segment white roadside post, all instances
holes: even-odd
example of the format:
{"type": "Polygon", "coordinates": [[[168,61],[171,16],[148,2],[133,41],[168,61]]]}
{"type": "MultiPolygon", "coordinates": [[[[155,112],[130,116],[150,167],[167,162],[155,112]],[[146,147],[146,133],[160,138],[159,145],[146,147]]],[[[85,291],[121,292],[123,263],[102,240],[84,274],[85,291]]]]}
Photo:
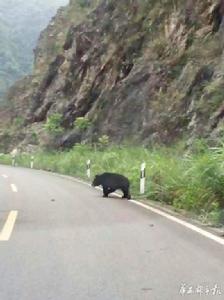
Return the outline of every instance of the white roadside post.
{"type": "Polygon", "coordinates": [[[31,159],[30,166],[32,170],[34,167],[34,156],[31,156],[31,159]]]}
{"type": "Polygon", "coordinates": [[[14,155],[12,155],[12,166],[15,167],[16,156],[14,155]]]}
{"type": "Polygon", "coordinates": [[[18,153],[18,151],[16,147],[11,153],[12,159],[12,166],[14,166],[15,168],[16,164],[16,157],[18,153]]]}
{"type": "Polygon", "coordinates": [[[91,166],[91,162],[89,159],[86,164],[87,166],[87,176],[90,180],[91,174],[91,168],[90,170],[91,166]]]}
{"type": "Polygon", "coordinates": [[[145,192],[145,173],[146,165],[147,164],[143,163],[141,165],[140,181],[140,194],[144,194],[145,192]]]}

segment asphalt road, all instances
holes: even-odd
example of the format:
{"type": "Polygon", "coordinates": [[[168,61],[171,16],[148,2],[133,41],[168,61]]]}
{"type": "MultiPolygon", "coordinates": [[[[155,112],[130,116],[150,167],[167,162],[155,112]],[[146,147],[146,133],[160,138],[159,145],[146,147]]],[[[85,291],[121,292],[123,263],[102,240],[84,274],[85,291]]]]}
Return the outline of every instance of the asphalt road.
{"type": "Polygon", "coordinates": [[[165,300],[188,299],[224,299],[224,246],[219,244],[157,214],[151,212],[128,201],[115,198],[105,199],[101,197],[102,192],[79,183],[44,172],[25,169],[0,166],[0,225],[1,237],[8,233],[9,237],[5,240],[0,240],[0,300],[85,300],[89,299],[100,300],[165,300]],[[18,215],[9,215],[15,211],[18,215]]]}

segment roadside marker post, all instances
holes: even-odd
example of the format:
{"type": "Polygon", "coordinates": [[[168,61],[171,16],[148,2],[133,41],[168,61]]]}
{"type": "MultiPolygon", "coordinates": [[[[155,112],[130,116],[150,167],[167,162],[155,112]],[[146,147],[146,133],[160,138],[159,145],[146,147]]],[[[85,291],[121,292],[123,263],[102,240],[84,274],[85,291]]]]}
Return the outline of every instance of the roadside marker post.
{"type": "Polygon", "coordinates": [[[140,180],[140,193],[141,195],[145,193],[145,179],[146,171],[145,173],[146,165],[147,164],[143,163],[141,165],[140,180]]]}
{"type": "Polygon", "coordinates": [[[15,168],[16,164],[16,157],[18,154],[18,149],[16,148],[14,149],[13,149],[11,153],[10,153],[12,157],[12,166],[14,166],[15,168]]]}
{"type": "Polygon", "coordinates": [[[88,159],[86,164],[87,168],[87,176],[90,180],[91,174],[91,161],[89,160],[88,159]]]}
{"type": "Polygon", "coordinates": [[[12,166],[15,167],[16,163],[16,156],[14,154],[12,157],[12,166]]]}
{"type": "Polygon", "coordinates": [[[31,161],[30,166],[32,170],[34,167],[34,156],[31,156],[31,161]]]}

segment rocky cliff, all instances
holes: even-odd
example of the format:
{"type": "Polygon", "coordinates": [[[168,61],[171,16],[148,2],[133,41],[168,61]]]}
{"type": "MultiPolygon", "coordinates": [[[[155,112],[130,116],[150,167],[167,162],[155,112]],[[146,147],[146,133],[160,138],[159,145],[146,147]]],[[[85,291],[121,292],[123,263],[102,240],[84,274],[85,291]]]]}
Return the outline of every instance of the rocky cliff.
{"type": "MultiPolygon", "coordinates": [[[[33,75],[24,79],[11,88],[8,95],[9,106],[7,119],[13,130],[7,133],[7,139],[12,133],[14,143],[33,144],[32,137],[36,132],[35,144],[47,144],[44,125],[49,117],[57,113],[61,115],[60,125],[63,131],[54,138],[54,145],[68,148],[81,140],[94,141],[100,136],[107,135],[112,141],[119,142],[131,141],[136,142],[140,141],[145,144],[160,143],[170,144],[180,139],[206,138],[212,143],[222,140],[224,125],[223,119],[224,115],[224,54],[223,49],[224,33],[222,19],[224,12],[224,1],[198,0],[166,0],[162,1],[124,0],[84,1],[72,0],[67,8],[61,10],[41,35],[35,53],[35,67],[33,75]],[[86,117],[90,125],[84,130],[74,129],[74,121],[80,117],[86,117]]],[[[2,129],[2,145],[5,140],[5,133],[2,129]]]]}

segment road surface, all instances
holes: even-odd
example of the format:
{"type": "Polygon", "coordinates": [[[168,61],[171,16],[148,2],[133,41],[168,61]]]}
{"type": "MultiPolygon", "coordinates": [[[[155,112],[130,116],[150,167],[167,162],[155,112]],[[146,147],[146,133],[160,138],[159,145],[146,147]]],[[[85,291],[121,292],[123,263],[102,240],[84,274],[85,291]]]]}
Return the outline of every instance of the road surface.
{"type": "Polygon", "coordinates": [[[101,197],[102,192],[74,181],[40,171],[0,166],[0,272],[1,276],[0,285],[0,300],[133,300],[224,299],[224,246],[219,244],[157,214],[151,212],[128,201],[115,198],[105,199],[101,197]]]}

